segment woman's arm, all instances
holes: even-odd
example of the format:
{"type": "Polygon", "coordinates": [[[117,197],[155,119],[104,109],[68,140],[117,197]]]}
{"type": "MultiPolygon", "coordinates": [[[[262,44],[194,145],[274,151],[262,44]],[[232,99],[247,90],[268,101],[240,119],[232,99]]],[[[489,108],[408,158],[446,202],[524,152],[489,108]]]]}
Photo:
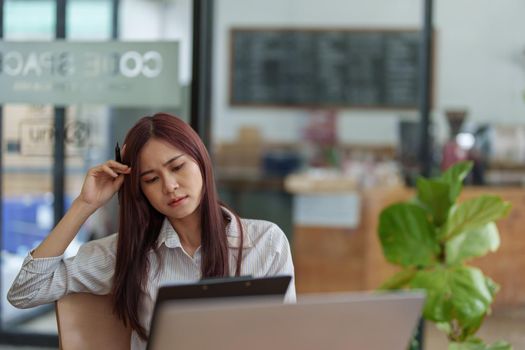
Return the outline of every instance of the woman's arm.
{"type": "Polygon", "coordinates": [[[272,232],[273,236],[272,241],[272,248],[276,250],[272,257],[267,276],[278,275],[288,275],[292,277],[290,284],[285,296],[284,301],[286,303],[296,303],[295,275],[290,246],[288,241],[283,231],[274,224],[272,232]]]}
{"type": "Polygon", "coordinates": [[[8,293],[8,299],[15,307],[26,308],[53,301],[70,292],[89,292],[99,294],[108,293],[114,270],[115,247],[116,235],[109,238],[87,243],[81,247],[76,257],[64,260],[62,256],[65,250],[74,238],[89,216],[102,206],[116,193],[123,183],[124,175],[130,173],[130,168],[125,165],[110,160],[103,164],[90,169],[87,174],[79,196],[75,199],[71,207],[57,225],[39,246],[26,257],[20,270],[8,293]]]}
{"type": "Polygon", "coordinates": [[[95,294],[108,294],[111,290],[116,254],[116,248],[117,234],[83,244],[80,248],[76,256],[64,260],[62,256],[33,259],[31,255],[27,256],[6,297],[12,305],[18,308],[28,308],[55,301],[67,294],[75,292],[87,292],[95,294]]]}
{"type": "Polygon", "coordinates": [[[79,231],[81,227],[85,222],[96,210],[102,206],[116,193],[123,183],[124,175],[130,173],[130,168],[123,164],[110,160],[105,163],[90,169],[87,174],[80,194],[73,202],[71,207],[57,225],[45,239],[32,253],[33,258],[55,257],[62,255],[79,231]]]}
{"type": "Polygon", "coordinates": [[[76,198],[73,202],[71,207],[57,225],[32,253],[33,258],[37,258],[54,257],[62,255],[71,242],[75,237],[84,223],[94,212],[93,208],[89,206],[78,198],[76,198]]]}

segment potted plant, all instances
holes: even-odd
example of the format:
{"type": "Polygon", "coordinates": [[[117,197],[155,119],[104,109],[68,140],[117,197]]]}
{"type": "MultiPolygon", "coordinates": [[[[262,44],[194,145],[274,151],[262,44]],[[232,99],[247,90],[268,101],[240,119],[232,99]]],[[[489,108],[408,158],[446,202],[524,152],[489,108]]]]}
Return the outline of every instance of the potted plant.
{"type": "Polygon", "coordinates": [[[417,194],[412,200],[391,205],[381,211],[378,231],[384,255],[389,262],[400,266],[402,270],[386,281],[380,288],[387,290],[405,288],[426,290],[426,300],[423,313],[424,318],[435,323],[439,329],[447,334],[449,341],[449,350],[509,350],[513,347],[505,341],[499,341],[491,345],[487,345],[475,335],[490,309],[498,288],[497,284],[475,267],[467,265],[467,261],[473,258],[482,256],[498,248],[500,241],[495,221],[505,216],[510,211],[510,204],[493,195],[484,195],[458,203],[457,200],[462,188],[463,181],[472,168],[472,162],[460,162],[451,167],[439,177],[430,179],[420,177],[416,182],[417,194]]]}

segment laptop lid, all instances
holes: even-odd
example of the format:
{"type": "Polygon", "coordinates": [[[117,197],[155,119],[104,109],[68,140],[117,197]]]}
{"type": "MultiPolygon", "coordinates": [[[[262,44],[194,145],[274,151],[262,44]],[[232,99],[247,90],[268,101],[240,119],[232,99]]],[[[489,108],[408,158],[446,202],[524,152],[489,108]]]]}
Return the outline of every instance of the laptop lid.
{"type": "Polygon", "coordinates": [[[278,304],[264,300],[251,300],[208,303],[164,303],[158,311],[158,321],[148,349],[155,350],[175,349],[180,350],[208,349],[221,350],[265,350],[269,349],[282,350],[316,350],[320,349],[345,350],[406,350],[421,313],[424,297],[422,293],[412,292],[378,294],[362,293],[331,294],[303,297],[298,304],[278,304]]]}

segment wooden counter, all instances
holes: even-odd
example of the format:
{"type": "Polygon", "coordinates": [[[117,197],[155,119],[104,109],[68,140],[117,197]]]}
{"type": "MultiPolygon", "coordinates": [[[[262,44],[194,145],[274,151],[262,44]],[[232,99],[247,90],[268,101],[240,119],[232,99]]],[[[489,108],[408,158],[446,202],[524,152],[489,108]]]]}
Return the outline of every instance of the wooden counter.
{"type": "MultiPolygon", "coordinates": [[[[362,193],[362,202],[361,221],[358,228],[352,230],[318,227],[294,227],[294,238],[292,246],[296,273],[296,286],[299,293],[359,290],[370,290],[376,288],[397,270],[395,266],[388,263],[383,256],[377,232],[379,214],[383,208],[390,204],[410,198],[414,195],[414,190],[398,187],[372,190],[362,193]]],[[[502,287],[496,298],[496,304],[510,305],[525,304],[525,234],[521,225],[525,226],[525,188],[500,188],[481,187],[479,188],[464,188],[460,201],[483,194],[491,194],[498,195],[513,205],[509,215],[498,222],[501,239],[499,251],[471,261],[472,265],[479,267],[502,287]]]]}

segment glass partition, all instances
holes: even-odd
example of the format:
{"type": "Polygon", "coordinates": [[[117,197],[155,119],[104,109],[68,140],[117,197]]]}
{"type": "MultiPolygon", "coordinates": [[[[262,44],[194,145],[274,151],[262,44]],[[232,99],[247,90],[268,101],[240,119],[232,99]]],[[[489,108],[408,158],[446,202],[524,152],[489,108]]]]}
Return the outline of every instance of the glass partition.
{"type": "MultiPolygon", "coordinates": [[[[3,106],[2,139],[3,143],[2,166],[2,206],[3,210],[1,263],[2,281],[1,311],[2,329],[17,329],[19,325],[49,309],[45,307],[28,310],[15,309],[6,301],[6,293],[21,265],[24,258],[31,249],[42,240],[53,224],[52,164],[51,159],[53,134],[52,136],[53,110],[52,105],[32,105],[12,104],[3,106]]],[[[7,0],[4,4],[4,40],[30,40],[45,41],[52,40],[55,34],[56,8],[55,1],[23,1],[7,0]]]]}
{"type": "Polygon", "coordinates": [[[4,40],[52,40],[55,35],[55,26],[56,20],[55,16],[56,10],[56,2],[53,0],[29,0],[25,1],[13,0],[4,0],[4,40]]]}
{"type": "MultiPolygon", "coordinates": [[[[65,106],[64,152],[65,176],[63,181],[65,211],[79,192],[86,172],[91,167],[113,158],[115,143],[122,142],[127,131],[140,117],[161,111],[173,113],[189,121],[189,88],[191,80],[192,1],[158,2],[131,0],[119,1],[119,13],[114,17],[115,0],[68,0],[66,8],[66,42],[103,42],[114,40],[129,42],[156,42],[177,41],[179,46],[178,58],[163,62],[164,67],[177,66],[179,81],[174,84],[181,85],[181,97],[173,96],[181,101],[176,107],[160,105],[144,101],[143,105],[119,103],[117,107],[110,103],[98,104],[84,102],[81,92],[74,99],[79,102],[65,106]],[[139,24],[138,17],[148,13],[148,25],[139,24]],[[111,37],[116,25],[119,38],[111,37]],[[112,23],[117,18],[120,23],[112,23]]],[[[14,309],[6,300],[7,291],[27,254],[45,237],[54,226],[53,161],[55,106],[48,104],[16,104],[8,103],[3,105],[2,202],[3,206],[1,268],[1,331],[30,336],[40,334],[57,334],[53,305],[25,310],[14,309]]],[[[53,42],[55,33],[56,1],[36,0],[5,0],[4,4],[5,42],[42,41],[53,42]]],[[[117,215],[118,205],[115,199],[99,210],[88,220],[67,250],[65,256],[73,256],[83,242],[108,235],[117,231],[117,215]]],[[[29,102],[39,93],[35,90],[32,96],[27,96],[29,102]]]]}

